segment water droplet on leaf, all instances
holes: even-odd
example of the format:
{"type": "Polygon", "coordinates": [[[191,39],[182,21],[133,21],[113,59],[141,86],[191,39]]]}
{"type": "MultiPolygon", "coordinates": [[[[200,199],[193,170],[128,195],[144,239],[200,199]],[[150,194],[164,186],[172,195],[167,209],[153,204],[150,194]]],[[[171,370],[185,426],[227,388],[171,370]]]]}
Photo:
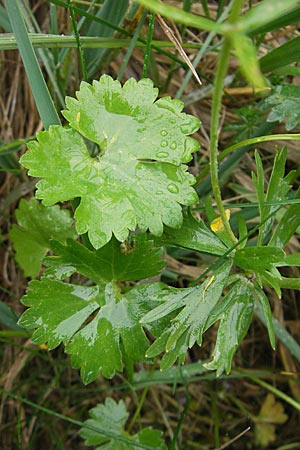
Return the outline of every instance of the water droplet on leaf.
{"type": "Polygon", "coordinates": [[[163,136],[166,136],[168,134],[166,130],[162,130],[160,134],[163,136]]]}
{"type": "Polygon", "coordinates": [[[177,144],[175,141],[171,143],[170,147],[173,151],[174,150],[177,148],[177,144]]]}
{"type": "Polygon", "coordinates": [[[191,133],[191,126],[189,122],[188,123],[182,124],[180,127],[181,132],[185,134],[186,134],[186,135],[191,133]]]}
{"type": "Polygon", "coordinates": [[[178,193],[179,191],[179,189],[175,184],[171,183],[167,186],[167,190],[168,188],[169,192],[174,193],[178,193]]]}
{"type": "Polygon", "coordinates": [[[168,146],[168,142],[166,140],[162,140],[164,141],[161,141],[161,147],[167,147],[168,146]]]}
{"type": "Polygon", "coordinates": [[[169,153],[167,152],[160,151],[162,152],[157,152],[156,155],[158,158],[167,158],[169,155],[169,153]]]}

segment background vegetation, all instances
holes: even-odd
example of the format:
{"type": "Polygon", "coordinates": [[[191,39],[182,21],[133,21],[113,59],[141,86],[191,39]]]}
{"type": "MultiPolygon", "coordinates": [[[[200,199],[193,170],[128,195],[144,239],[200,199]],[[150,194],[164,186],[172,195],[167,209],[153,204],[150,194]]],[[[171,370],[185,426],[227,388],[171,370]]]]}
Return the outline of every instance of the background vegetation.
{"type": "MultiPolygon", "coordinates": [[[[183,101],[186,112],[199,118],[203,124],[195,137],[201,145],[188,167],[197,179],[196,188],[201,204],[192,214],[212,222],[214,203],[209,175],[209,160],[214,84],[222,43],[222,25],[236,2],[193,1],[135,2],[112,0],[93,2],[7,0],[0,8],[0,91],[1,245],[0,249],[1,289],[0,317],[1,359],[1,449],[78,449],[87,447],[77,431],[88,416],[88,410],[111,396],[116,402],[123,400],[129,415],[125,429],[132,434],[149,425],[161,431],[169,449],[257,448],[300,449],[300,396],[299,373],[300,352],[299,285],[295,281],[295,289],[283,289],[281,300],[274,286],[264,288],[272,307],[278,339],[275,352],[271,349],[266,328],[258,318],[254,319],[246,336],[235,355],[231,373],[216,378],[214,372],[207,372],[202,363],[210,358],[218,330],[214,326],[207,332],[202,348],[193,347],[188,353],[185,365],[161,372],[158,366],[138,365],[133,376],[120,372],[111,380],[100,377],[88,386],[83,385],[78,372],[70,367],[69,358],[60,347],[49,353],[44,345],[33,346],[29,334],[15,323],[25,308],[20,302],[30,279],[38,276],[34,258],[24,263],[16,256],[11,232],[16,223],[16,210],[21,199],[32,198],[36,180],[29,177],[19,162],[27,143],[38,131],[65,120],[59,113],[65,106],[65,95],[74,96],[82,80],[91,81],[106,73],[123,83],[131,77],[138,79],[148,76],[160,90],[160,96],[170,95],[183,101]],[[216,25],[210,29],[193,19],[183,10],[214,21],[216,25]],[[202,83],[191,73],[189,60],[194,64],[202,83]],[[176,20],[167,6],[175,6],[180,12],[176,20]],[[162,7],[161,16],[152,12],[162,7]]],[[[225,207],[231,210],[231,225],[235,234],[239,228],[238,215],[242,215],[250,228],[259,225],[259,213],[251,172],[256,171],[254,148],[260,153],[266,186],[270,179],[276,148],[287,146],[287,172],[294,170],[292,194],[286,202],[269,205],[278,207],[274,227],[290,204],[298,207],[299,189],[299,114],[300,74],[299,30],[300,8],[298,2],[274,2],[272,11],[265,10],[259,21],[248,20],[247,31],[257,53],[262,74],[258,71],[252,49],[237,47],[230,55],[228,70],[225,76],[219,127],[219,148],[221,156],[219,175],[225,207]],[[271,140],[265,137],[270,134],[280,135],[271,140]]],[[[167,247],[165,257],[167,265],[160,275],[161,280],[174,287],[191,286],[212,262],[211,257],[178,247],[167,247]]],[[[300,210],[294,208],[293,235],[285,247],[286,254],[299,253],[300,210]]],[[[299,279],[299,263],[280,269],[284,277],[299,279]]],[[[39,241],[41,256],[47,251],[47,243],[33,233],[28,244],[29,250],[39,241]]],[[[243,16],[261,2],[241,2],[243,16]]],[[[33,226],[18,221],[28,233],[33,226]]],[[[119,449],[123,444],[117,441],[114,448],[119,449]]]]}

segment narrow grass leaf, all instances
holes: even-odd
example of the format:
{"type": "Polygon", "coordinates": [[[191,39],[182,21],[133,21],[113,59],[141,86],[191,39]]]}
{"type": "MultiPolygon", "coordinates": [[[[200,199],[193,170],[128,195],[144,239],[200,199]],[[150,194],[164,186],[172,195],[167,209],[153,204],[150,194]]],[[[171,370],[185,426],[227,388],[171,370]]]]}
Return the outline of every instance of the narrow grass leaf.
{"type": "Polygon", "coordinates": [[[17,40],[20,53],[29,81],[35,101],[38,110],[42,121],[46,129],[52,124],[60,124],[60,120],[49,92],[40,68],[26,29],[24,21],[19,8],[17,0],[6,0],[6,6],[7,12],[16,38],[17,40]]]}
{"type": "Polygon", "coordinates": [[[272,50],[259,60],[260,65],[262,72],[271,72],[282,67],[292,63],[300,61],[300,36],[297,36],[296,38],[289,40],[282,45],[272,50]]]}

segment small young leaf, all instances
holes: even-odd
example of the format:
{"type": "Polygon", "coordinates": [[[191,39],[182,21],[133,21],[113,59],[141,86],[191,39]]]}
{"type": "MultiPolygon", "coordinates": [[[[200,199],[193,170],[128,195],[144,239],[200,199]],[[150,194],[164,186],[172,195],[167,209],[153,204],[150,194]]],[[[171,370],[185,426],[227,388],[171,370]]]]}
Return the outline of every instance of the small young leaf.
{"type": "Polygon", "coordinates": [[[223,255],[227,248],[224,245],[216,235],[210,231],[203,221],[198,221],[193,218],[191,214],[185,214],[181,228],[178,230],[165,227],[163,236],[159,239],[157,241],[165,245],[175,245],[201,252],[220,256],[223,255]]]}
{"type": "Polygon", "coordinates": [[[182,164],[188,162],[199,146],[197,141],[187,136],[199,128],[199,120],[182,112],[183,105],[181,101],[165,97],[154,102],[158,93],[149,79],[143,79],[137,83],[134,79],[128,80],[122,88],[118,81],[113,81],[111,77],[105,75],[91,85],[83,82],[77,96],[78,100],[67,98],[68,110],[64,111],[65,117],[69,120],[71,127],[52,126],[49,130],[37,134],[37,141],[30,142],[28,146],[29,150],[21,159],[21,163],[28,168],[30,175],[43,178],[37,185],[38,189],[36,195],[46,205],[79,197],[81,201],[75,213],[76,227],[79,234],[88,233],[92,245],[97,249],[103,246],[111,239],[112,233],[120,241],[127,239],[130,230],[134,231],[138,225],[141,231],[149,230],[156,236],[162,235],[164,223],[173,228],[180,228],[182,221],[181,204],[190,205],[196,202],[198,198],[195,191],[191,186],[194,182],[194,178],[187,170],[187,166],[182,164]],[[99,146],[99,155],[91,158],[84,138],[99,146]]]}
{"type": "Polygon", "coordinates": [[[248,330],[252,318],[254,305],[253,298],[253,287],[249,282],[239,281],[231,289],[222,300],[226,304],[226,308],[219,317],[220,321],[216,344],[213,353],[213,360],[205,365],[208,370],[217,370],[217,376],[220,376],[224,371],[228,374],[231,369],[232,359],[235,352],[248,330]]]}
{"type": "Polygon", "coordinates": [[[266,270],[270,270],[285,258],[285,254],[283,250],[277,247],[265,246],[256,246],[252,247],[248,247],[241,249],[237,249],[235,255],[234,260],[237,265],[244,270],[251,270],[255,272],[261,272],[266,270]]]}
{"type": "Polygon", "coordinates": [[[296,127],[296,126],[300,121],[299,98],[300,96],[300,86],[287,84],[276,87],[273,94],[266,99],[266,103],[272,106],[272,110],[267,119],[269,122],[278,121],[284,121],[285,119],[286,129],[289,131],[296,127]]]}
{"type": "Polygon", "coordinates": [[[143,317],[141,323],[148,323],[157,320],[174,311],[181,309],[181,311],[172,319],[171,326],[168,328],[160,339],[159,345],[154,342],[147,352],[147,356],[153,356],[153,350],[161,349],[161,343],[163,342],[166,353],[163,358],[161,368],[165,370],[171,366],[179,356],[181,357],[186,354],[187,349],[192,347],[197,342],[200,346],[202,342],[202,335],[204,331],[211,312],[218,301],[221,295],[232,264],[232,261],[226,261],[220,268],[216,270],[212,276],[199,286],[187,289],[174,291],[166,294],[164,298],[162,298],[163,304],[155,308],[143,317]],[[171,357],[168,358],[169,353],[171,357]],[[168,363],[165,362],[169,359],[168,363]]]}
{"type": "Polygon", "coordinates": [[[45,258],[45,262],[48,267],[46,271],[46,275],[53,275],[58,278],[65,276],[70,276],[71,273],[78,272],[96,283],[108,282],[113,280],[118,281],[136,281],[154,276],[158,274],[165,264],[162,260],[162,248],[153,248],[153,242],[147,239],[147,235],[140,233],[132,237],[131,241],[121,244],[114,238],[107,244],[103,247],[95,251],[91,251],[77,242],[68,240],[66,246],[53,240],[50,247],[58,256],[45,258]]]}
{"type": "Polygon", "coordinates": [[[99,404],[89,411],[90,419],[86,420],[80,430],[80,434],[85,440],[85,445],[99,445],[95,450],[136,450],[143,448],[158,450],[166,450],[166,446],[161,438],[161,431],[148,428],[141,429],[136,435],[130,435],[125,429],[125,425],[129,415],[122,400],[118,403],[111,398],[106,398],[105,405],[99,404]]]}
{"type": "Polygon", "coordinates": [[[40,270],[42,263],[42,259],[50,248],[50,240],[53,239],[64,241],[68,238],[75,239],[75,231],[72,220],[67,210],[61,210],[58,206],[46,207],[39,203],[35,198],[31,198],[28,202],[22,199],[16,212],[16,216],[18,225],[13,225],[9,235],[14,245],[16,252],[16,260],[24,271],[25,275],[33,278],[37,276],[40,270]]]}
{"type": "MultiPolygon", "coordinates": [[[[20,326],[29,329],[35,329],[32,338],[33,342],[37,344],[48,343],[49,351],[64,342],[66,348],[66,352],[72,355],[71,360],[73,367],[81,369],[81,375],[83,382],[87,384],[94,380],[101,373],[106,377],[111,378],[117,370],[122,370],[123,364],[122,351],[126,358],[134,362],[144,360],[145,352],[149,345],[148,340],[139,321],[146,313],[160,304],[165,295],[166,287],[160,283],[137,286],[123,295],[115,284],[111,283],[97,286],[80,286],[46,278],[42,278],[40,282],[35,280],[30,283],[30,289],[22,300],[23,304],[30,307],[24,313],[19,321],[20,326]]],[[[160,325],[156,324],[153,328],[155,334],[155,330],[160,325]]]]}

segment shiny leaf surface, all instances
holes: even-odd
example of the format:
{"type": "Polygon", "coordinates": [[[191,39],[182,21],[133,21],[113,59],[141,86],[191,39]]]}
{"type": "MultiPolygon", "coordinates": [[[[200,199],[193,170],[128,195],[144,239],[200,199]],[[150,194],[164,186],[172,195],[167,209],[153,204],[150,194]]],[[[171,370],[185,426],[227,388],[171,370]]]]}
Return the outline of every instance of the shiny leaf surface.
{"type": "Polygon", "coordinates": [[[81,199],[75,213],[76,227],[79,234],[88,233],[92,245],[97,249],[103,246],[111,239],[112,233],[120,241],[127,239],[130,230],[134,231],[138,225],[141,231],[149,230],[155,235],[162,235],[164,224],[178,229],[182,223],[181,204],[190,205],[197,201],[197,194],[191,186],[194,182],[194,178],[187,170],[187,166],[182,164],[188,162],[199,146],[197,141],[186,136],[195,132],[199,127],[199,120],[182,112],[183,102],[165,97],[156,101],[158,92],[149,79],[143,79],[137,83],[134,79],[129,79],[123,87],[109,76],[105,75],[91,85],[83,82],[76,98],[67,98],[67,110],[63,112],[71,127],[52,126],[49,130],[37,133],[37,141],[30,142],[28,146],[29,150],[21,159],[21,163],[28,169],[30,175],[42,178],[37,185],[38,189],[36,195],[46,205],[75,198],[81,199]],[[99,149],[98,155],[92,157],[87,147],[88,142],[99,149]]]}
{"type": "Polygon", "coordinates": [[[198,221],[185,212],[182,227],[178,230],[166,227],[163,236],[156,241],[160,242],[165,245],[175,245],[202,252],[217,255],[222,255],[227,249],[220,239],[205,225],[203,221],[198,221]]]}
{"type": "Polygon", "coordinates": [[[261,272],[265,270],[271,270],[275,266],[276,268],[276,263],[280,263],[285,257],[285,253],[281,248],[268,246],[255,246],[253,247],[248,247],[241,249],[237,249],[234,259],[235,263],[241,268],[245,270],[252,270],[256,272],[261,272]]]}
{"type": "Polygon", "coordinates": [[[147,351],[147,357],[153,357],[164,351],[166,352],[161,361],[161,370],[168,369],[179,357],[179,362],[183,362],[186,351],[193,346],[196,342],[201,346],[203,331],[204,333],[211,312],[218,301],[221,295],[232,264],[232,261],[226,261],[220,268],[215,271],[213,275],[200,285],[196,287],[185,289],[178,289],[166,294],[162,304],[148,313],[142,318],[141,322],[146,324],[150,322],[155,321],[174,311],[180,310],[176,316],[172,319],[170,327],[157,339],[147,351]]]}
{"type": "Polygon", "coordinates": [[[136,281],[157,275],[166,263],[162,259],[162,248],[153,248],[153,242],[147,239],[147,235],[143,234],[138,234],[131,239],[120,244],[114,237],[107,245],[95,251],[91,251],[77,242],[68,240],[66,245],[56,242],[51,242],[51,249],[59,256],[51,257],[47,257],[45,261],[48,267],[46,274],[53,275],[57,278],[63,278],[69,276],[74,272],[78,272],[96,283],[115,280],[120,281],[136,281]]]}
{"type": "Polygon", "coordinates": [[[225,371],[228,375],[231,369],[232,359],[235,352],[248,330],[252,318],[254,305],[253,294],[253,286],[247,281],[240,281],[235,284],[222,300],[225,306],[222,307],[222,312],[219,316],[216,316],[216,320],[220,320],[216,343],[213,353],[213,360],[205,365],[208,370],[216,370],[217,377],[225,371]]]}
{"type": "MultiPolygon", "coordinates": [[[[104,284],[96,286],[80,286],[46,278],[42,278],[40,282],[35,280],[30,283],[30,289],[22,300],[23,304],[29,307],[19,321],[20,326],[29,329],[35,329],[32,338],[33,342],[37,344],[47,343],[50,350],[62,343],[66,346],[66,352],[70,354],[73,367],[81,369],[82,380],[86,384],[94,380],[101,373],[106,377],[111,378],[116,371],[121,371],[123,367],[123,353],[130,360],[134,362],[144,360],[145,352],[149,345],[148,340],[139,322],[142,316],[159,304],[165,293],[165,286],[160,283],[137,286],[125,294],[121,293],[117,285],[113,283],[104,284]]],[[[154,335],[158,324],[153,327],[154,335]]]]}

